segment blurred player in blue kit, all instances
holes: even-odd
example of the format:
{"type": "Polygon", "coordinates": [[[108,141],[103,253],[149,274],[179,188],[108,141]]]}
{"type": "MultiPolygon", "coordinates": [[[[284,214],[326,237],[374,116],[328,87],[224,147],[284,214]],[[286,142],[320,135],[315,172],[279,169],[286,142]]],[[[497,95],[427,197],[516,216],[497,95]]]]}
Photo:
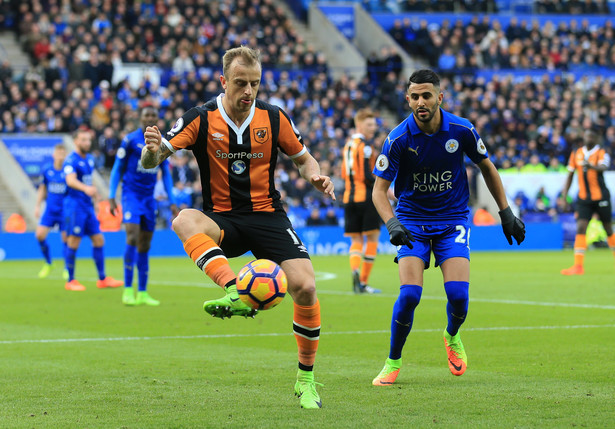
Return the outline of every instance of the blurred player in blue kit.
{"type": "Polygon", "coordinates": [[[74,138],[75,149],[65,160],[63,170],[66,178],[67,192],[64,199],[63,212],[67,237],[67,248],[65,257],[68,274],[68,281],[65,285],[65,289],[73,291],[82,291],[86,288],[74,277],[76,254],[78,248],[84,235],[89,236],[92,242],[93,252],[93,257],[98,273],[99,279],[96,284],[98,288],[118,287],[123,285],[123,282],[105,275],[104,244],[104,238],[100,231],[100,225],[96,216],[92,199],[97,199],[98,195],[96,187],[92,185],[92,177],[94,170],[94,158],[88,153],[91,147],[92,139],[90,131],[83,129],[75,131],[74,138]]]}
{"type": "Polygon", "coordinates": [[[61,232],[63,247],[63,259],[66,249],[66,234],[64,229],[63,216],[63,200],[66,193],[66,185],[65,176],[63,170],[63,164],[66,157],[66,150],[63,144],[60,143],[55,146],[52,154],[53,164],[44,170],[42,181],[38,188],[37,198],[34,215],[40,220],[35,232],[35,236],[38,242],[45,261],[43,266],[38,274],[39,278],[45,278],[49,276],[50,272],[53,267],[51,253],[47,240],[48,232],[57,226],[61,232]],[[41,204],[45,200],[45,209],[41,217],[41,204]]]}
{"type": "Polygon", "coordinates": [[[163,161],[161,165],[150,169],[145,169],[141,163],[141,153],[145,143],[144,133],[146,128],[156,125],[159,116],[157,108],[150,106],[143,106],[140,112],[140,118],[141,128],[130,133],[123,140],[117,152],[115,162],[111,172],[109,200],[111,213],[115,215],[117,209],[116,196],[117,187],[122,181],[122,210],[126,233],[126,247],[124,255],[124,277],[125,285],[122,301],[127,306],[142,305],[156,306],[161,303],[149,295],[147,291],[149,264],[149,252],[156,224],[157,210],[157,203],[154,197],[154,188],[157,181],[158,171],[162,171],[162,178],[165,189],[171,204],[173,215],[177,215],[178,210],[173,198],[172,190],[173,186],[168,160],[163,161]],[[138,271],[138,290],[136,297],[133,289],[133,277],[135,261],[138,271]]]}
{"type": "Polygon", "coordinates": [[[406,97],[412,113],[388,135],[373,171],[377,177],[373,188],[373,201],[388,230],[391,243],[398,246],[397,258],[401,285],[399,295],[393,307],[389,356],[383,369],[373,381],[374,385],[382,386],[394,384],[402,364],[402,350],[412,326],[415,308],[419,304],[423,288],[423,272],[430,266],[430,256],[433,251],[436,266],[441,267],[448,302],[446,308],[448,324],[443,333],[449,368],[453,375],[463,375],[467,366],[467,356],[460,338],[459,329],[467,315],[469,299],[470,252],[469,247],[470,225],[469,188],[463,154],[479,167],[489,190],[498,206],[504,233],[511,246],[514,238],[519,245],[525,238],[525,227],[522,221],[514,216],[508,204],[500,177],[493,163],[488,159],[486,147],[473,126],[468,120],[449,113],[440,108],[443,98],[438,75],[430,70],[422,69],[414,72],[409,79],[406,97]],[[386,194],[392,181],[398,203],[394,214],[386,194]]]}

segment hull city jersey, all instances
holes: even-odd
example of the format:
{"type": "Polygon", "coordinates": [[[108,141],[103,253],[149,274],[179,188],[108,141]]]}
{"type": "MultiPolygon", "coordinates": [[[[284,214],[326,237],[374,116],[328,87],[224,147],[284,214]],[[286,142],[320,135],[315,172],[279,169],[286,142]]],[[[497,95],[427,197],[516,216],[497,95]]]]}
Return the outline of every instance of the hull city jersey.
{"type": "Polygon", "coordinates": [[[182,149],[192,150],[200,168],[204,211],[225,212],[229,211],[252,212],[266,212],[283,211],[279,192],[275,189],[274,174],[278,154],[280,150],[292,159],[301,156],[307,151],[298,132],[285,112],[276,106],[257,100],[253,104],[248,117],[239,128],[228,116],[222,105],[223,93],[216,98],[201,106],[192,108],[181,117],[167,134],[163,142],[173,152],[182,149]]]}
{"type": "Polygon", "coordinates": [[[487,157],[486,147],[473,126],[468,120],[451,114],[441,109],[442,121],[440,130],[432,135],[426,134],[419,129],[412,114],[396,127],[388,136],[374,168],[374,174],[388,181],[394,182],[395,196],[399,199],[395,214],[402,222],[410,224],[447,224],[453,222],[468,221],[470,211],[468,207],[469,188],[464,159],[464,153],[477,165],[487,157]]]}
{"type": "Polygon", "coordinates": [[[345,188],[343,198],[343,203],[371,201],[371,192],[373,187],[374,179],[372,173],[375,163],[375,155],[371,147],[365,143],[363,134],[353,134],[344,147],[343,151],[342,170],[342,176],[345,181],[345,188]]]}
{"type": "Polygon", "coordinates": [[[603,148],[596,145],[590,151],[584,146],[571,153],[568,165],[568,169],[571,173],[576,170],[578,177],[579,191],[578,196],[579,200],[590,201],[610,200],[610,195],[605,183],[603,173],[593,169],[584,169],[583,162],[586,161],[594,165],[604,165],[608,167],[610,164],[610,157],[603,148]]]}

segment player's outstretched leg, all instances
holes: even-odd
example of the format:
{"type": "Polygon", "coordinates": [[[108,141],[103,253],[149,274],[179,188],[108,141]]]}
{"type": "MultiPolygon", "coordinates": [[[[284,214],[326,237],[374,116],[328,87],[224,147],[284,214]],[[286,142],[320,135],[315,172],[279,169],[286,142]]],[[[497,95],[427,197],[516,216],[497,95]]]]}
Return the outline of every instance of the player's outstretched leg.
{"type": "Polygon", "coordinates": [[[316,389],[316,385],[322,386],[322,384],[314,381],[314,375],[313,371],[306,371],[299,369],[297,375],[297,380],[295,386],[295,395],[300,398],[300,402],[301,408],[308,409],[317,409],[322,407],[322,402],[316,389]]]}
{"type": "Polygon", "coordinates": [[[206,312],[214,317],[218,317],[222,319],[234,316],[254,317],[258,311],[248,306],[241,301],[235,283],[225,288],[226,294],[224,297],[215,300],[205,301],[203,307],[206,312]]]}
{"type": "Polygon", "coordinates": [[[402,359],[393,359],[387,358],[384,366],[380,373],[374,378],[372,384],[376,386],[383,386],[392,385],[395,381],[398,375],[401,368],[402,363],[402,359]]]}
{"type": "Polygon", "coordinates": [[[445,329],[443,333],[444,342],[448,359],[448,365],[450,370],[453,375],[459,376],[463,374],[467,367],[467,356],[458,331],[456,335],[452,336],[445,329]]]}

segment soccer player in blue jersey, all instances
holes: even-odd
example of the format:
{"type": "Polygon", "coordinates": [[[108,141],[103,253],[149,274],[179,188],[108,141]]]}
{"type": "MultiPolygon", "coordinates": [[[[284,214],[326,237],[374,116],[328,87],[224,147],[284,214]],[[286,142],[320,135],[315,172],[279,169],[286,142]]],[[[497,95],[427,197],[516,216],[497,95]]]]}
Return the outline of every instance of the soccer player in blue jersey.
{"type": "Polygon", "coordinates": [[[105,274],[105,265],[103,248],[104,244],[104,238],[100,231],[100,225],[95,213],[92,198],[97,198],[97,189],[92,184],[92,177],[94,170],[94,158],[88,154],[92,143],[90,131],[84,129],[80,129],[75,132],[74,139],[75,149],[65,160],[63,170],[66,178],[67,192],[64,201],[63,210],[67,240],[67,248],[65,256],[67,270],[69,274],[65,289],[73,291],[82,291],[86,288],[74,278],[76,252],[84,235],[89,236],[92,242],[93,250],[93,257],[98,273],[99,279],[96,284],[98,288],[118,287],[123,285],[122,281],[116,280],[105,274]]]}
{"type": "Polygon", "coordinates": [[[117,187],[122,181],[122,202],[123,220],[126,232],[126,247],[124,255],[124,276],[125,286],[122,301],[127,306],[142,305],[157,306],[161,303],[149,295],[147,291],[149,264],[149,252],[153,235],[155,229],[157,212],[154,196],[154,188],[157,181],[158,171],[161,170],[163,183],[171,204],[171,210],[175,216],[179,212],[173,198],[172,190],[173,186],[172,178],[167,160],[154,168],[146,169],[142,166],[140,159],[142,150],[145,145],[144,133],[146,128],[154,126],[158,119],[158,110],[152,106],[144,106],[140,113],[141,128],[129,133],[123,140],[117,152],[115,162],[111,172],[109,200],[111,213],[115,215],[117,207],[116,198],[117,187]],[[133,273],[135,262],[138,270],[138,291],[135,298],[133,287],[133,273]]]}
{"type": "Polygon", "coordinates": [[[57,144],[54,148],[52,155],[53,160],[53,164],[44,170],[43,175],[43,179],[38,188],[37,200],[34,213],[36,218],[40,218],[40,220],[35,232],[35,236],[38,242],[45,260],[45,263],[38,274],[39,278],[47,278],[52,268],[52,258],[47,239],[50,230],[57,226],[61,232],[62,240],[64,248],[63,255],[65,254],[66,242],[66,234],[63,225],[63,201],[66,191],[66,183],[63,168],[63,164],[66,157],[66,150],[63,144],[57,144]],[[45,209],[41,218],[41,205],[45,200],[45,209]]]}
{"type": "Polygon", "coordinates": [[[467,357],[458,331],[467,316],[469,297],[469,243],[470,227],[468,202],[469,188],[464,161],[464,154],[479,167],[489,190],[498,206],[504,233],[511,246],[513,236],[519,245],[525,239],[525,226],[511,211],[497,170],[488,158],[486,147],[472,124],[467,120],[446,112],[440,107],[443,99],[438,74],[424,68],[413,73],[409,79],[406,97],[412,113],[388,135],[373,171],[377,177],[373,188],[373,201],[388,230],[391,243],[398,246],[397,258],[401,285],[399,296],[394,305],[391,326],[390,352],[383,369],[373,381],[373,385],[391,385],[396,379],[402,364],[402,349],[412,326],[415,309],[419,303],[423,288],[423,271],[430,266],[430,253],[434,253],[435,265],[441,267],[447,299],[448,324],[443,333],[449,368],[454,375],[460,376],[466,371],[467,357]],[[387,191],[392,181],[398,203],[394,214],[387,196],[387,191]]]}

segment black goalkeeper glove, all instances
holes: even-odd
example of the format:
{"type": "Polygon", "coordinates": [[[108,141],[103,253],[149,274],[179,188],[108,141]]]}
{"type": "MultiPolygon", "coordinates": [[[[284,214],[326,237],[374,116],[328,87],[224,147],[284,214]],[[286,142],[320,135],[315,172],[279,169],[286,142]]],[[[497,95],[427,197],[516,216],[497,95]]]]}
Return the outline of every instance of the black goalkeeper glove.
{"type": "Polygon", "coordinates": [[[525,235],[525,226],[523,222],[513,214],[511,208],[509,207],[501,211],[499,211],[499,215],[501,219],[502,227],[504,233],[510,245],[514,244],[512,238],[514,237],[518,245],[524,241],[525,235]]]}
{"type": "Polygon", "coordinates": [[[412,249],[413,245],[410,243],[415,240],[414,238],[408,229],[402,225],[400,221],[396,217],[392,217],[389,221],[386,222],[386,227],[388,231],[390,236],[390,243],[396,246],[405,245],[412,249]]]}

